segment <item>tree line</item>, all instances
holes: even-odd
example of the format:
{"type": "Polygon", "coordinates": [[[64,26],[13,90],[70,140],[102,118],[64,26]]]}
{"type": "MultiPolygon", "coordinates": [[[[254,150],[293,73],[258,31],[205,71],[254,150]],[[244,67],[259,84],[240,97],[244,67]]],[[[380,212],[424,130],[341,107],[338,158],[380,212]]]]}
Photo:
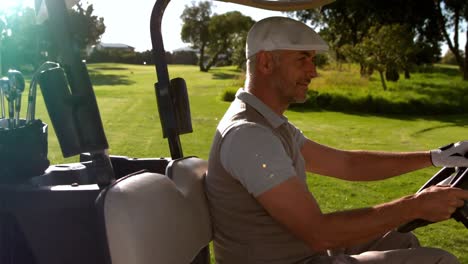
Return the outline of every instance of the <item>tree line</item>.
{"type": "MultiPolygon", "coordinates": [[[[468,62],[467,55],[468,43],[464,48],[460,47],[459,38],[462,32],[468,35],[466,23],[468,19],[468,0],[416,0],[412,1],[400,0],[381,1],[365,0],[338,0],[319,9],[303,10],[288,14],[320,30],[320,33],[329,44],[335,59],[339,62],[350,62],[359,63],[361,76],[366,77],[377,71],[382,81],[382,87],[386,89],[385,80],[395,81],[399,79],[399,72],[403,72],[406,79],[410,77],[410,73],[416,65],[431,64],[441,61],[441,45],[445,43],[453,55],[450,60],[456,63],[464,79],[468,80],[468,62]]],[[[210,0],[186,6],[182,15],[183,25],[181,35],[183,40],[199,51],[200,56],[199,65],[201,71],[208,71],[212,63],[221,53],[232,57],[232,64],[242,65],[244,61],[244,51],[245,40],[248,30],[255,21],[236,12],[230,12],[220,15],[212,13],[210,0]]]]}
{"type": "MultiPolygon", "coordinates": [[[[89,54],[85,56],[87,62],[92,63],[108,62],[111,63],[119,63],[147,65],[153,65],[155,64],[151,49],[141,52],[124,50],[116,49],[93,49],[89,54]]],[[[165,52],[165,59],[167,64],[174,64],[197,65],[199,60],[196,52],[192,50],[177,50],[172,52],[168,51],[165,52]]]]}

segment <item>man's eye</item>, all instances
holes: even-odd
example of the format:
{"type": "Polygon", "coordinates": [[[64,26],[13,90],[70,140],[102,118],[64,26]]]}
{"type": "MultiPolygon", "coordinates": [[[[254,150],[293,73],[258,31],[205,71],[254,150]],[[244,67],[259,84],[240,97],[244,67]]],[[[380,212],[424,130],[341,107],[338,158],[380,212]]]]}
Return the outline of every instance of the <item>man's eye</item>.
{"type": "Polygon", "coordinates": [[[315,64],[316,57],[312,57],[302,56],[304,57],[300,57],[298,60],[302,62],[311,62],[315,64]]]}

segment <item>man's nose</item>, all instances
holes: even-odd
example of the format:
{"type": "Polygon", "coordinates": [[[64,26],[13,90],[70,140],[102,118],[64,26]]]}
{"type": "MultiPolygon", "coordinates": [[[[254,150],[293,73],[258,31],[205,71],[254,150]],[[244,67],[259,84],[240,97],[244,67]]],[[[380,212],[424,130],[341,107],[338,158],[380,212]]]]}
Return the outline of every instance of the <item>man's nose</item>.
{"type": "Polygon", "coordinates": [[[312,79],[313,78],[317,77],[317,73],[315,64],[313,62],[309,62],[307,66],[305,70],[306,70],[307,76],[312,79]]]}

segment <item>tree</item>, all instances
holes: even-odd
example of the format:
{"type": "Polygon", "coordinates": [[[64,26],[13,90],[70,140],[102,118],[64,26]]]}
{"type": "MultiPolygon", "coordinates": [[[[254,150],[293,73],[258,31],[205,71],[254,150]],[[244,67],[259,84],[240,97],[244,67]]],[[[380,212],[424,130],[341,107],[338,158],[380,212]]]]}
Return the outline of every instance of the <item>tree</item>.
{"type": "MultiPolygon", "coordinates": [[[[1,27],[0,34],[0,49],[3,65],[3,70],[10,68],[20,68],[26,65],[32,65],[32,68],[37,68],[44,60],[56,60],[57,56],[52,37],[53,32],[49,32],[49,22],[47,21],[43,24],[36,24],[35,12],[32,8],[19,6],[7,13],[0,14],[1,27]]],[[[79,4],[76,8],[70,11],[70,25],[73,38],[78,44],[83,54],[87,47],[98,42],[105,30],[104,19],[92,15],[93,11],[92,5],[85,7],[79,4]]]]}
{"type": "MultiPolygon", "coordinates": [[[[82,57],[86,57],[86,50],[93,45],[97,44],[104,33],[106,28],[104,22],[104,18],[93,15],[94,9],[92,4],[86,7],[79,3],[69,11],[69,23],[71,36],[79,48],[82,57]]],[[[55,33],[50,31],[51,27],[48,20],[42,25],[45,29],[45,33],[42,37],[46,42],[46,49],[48,52],[50,59],[57,60],[58,54],[55,54],[58,50],[55,45],[53,35],[55,33]]]]}
{"type": "Polygon", "coordinates": [[[208,44],[209,40],[209,35],[208,28],[212,13],[211,8],[211,2],[205,1],[201,1],[196,6],[193,2],[191,7],[186,5],[181,17],[183,22],[183,26],[181,32],[181,37],[182,41],[192,44],[192,48],[199,50],[199,67],[201,71],[206,71],[204,64],[205,50],[208,44]]]}
{"type": "Polygon", "coordinates": [[[360,45],[358,44],[354,45],[346,44],[340,47],[340,53],[344,57],[345,57],[347,61],[354,62],[358,63],[360,66],[360,71],[361,77],[365,77],[366,78],[372,75],[374,69],[371,64],[368,63],[367,53],[364,45],[360,45]]]}
{"type": "Polygon", "coordinates": [[[104,22],[104,18],[93,15],[94,8],[92,4],[84,8],[80,2],[75,7],[75,8],[70,11],[70,23],[73,37],[75,38],[81,51],[83,51],[87,48],[98,43],[102,34],[104,34],[106,28],[104,22]]]}
{"type": "MultiPolygon", "coordinates": [[[[434,0],[437,13],[436,18],[441,32],[450,50],[453,54],[460,70],[463,75],[463,80],[468,80],[468,40],[465,47],[464,55],[460,52],[459,43],[459,38],[460,26],[463,21],[468,22],[468,2],[465,0],[434,0]],[[449,30],[453,30],[453,38],[450,37],[449,30]]],[[[468,25],[465,29],[465,33],[468,39],[468,25]]]]}
{"type": "MultiPolygon", "coordinates": [[[[296,12],[295,16],[299,18],[304,22],[311,21],[313,26],[320,25],[323,29],[320,33],[326,39],[330,46],[330,48],[336,52],[338,61],[345,59],[342,52],[350,49],[346,45],[350,45],[353,47],[361,42],[364,38],[368,36],[370,28],[374,26],[383,25],[402,24],[410,28],[415,35],[416,46],[421,48],[414,50],[415,54],[412,58],[412,64],[429,63],[437,61],[440,53],[439,46],[439,42],[441,38],[434,19],[435,15],[435,10],[433,0],[419,0],[409,1],[403,0],[383,1],[361,0],[348,1],[344,0],[338,0],[333,3],[325,6],[319,11],[316,9],[296,12]]],[[[361,75],[366,76],[369,71],[364,64],[361,64],[361,75]]]]}
{"type": "Polygon", "coordinates": [[[2,43],[0,51],[2,55],[3,72],[9,68],[15,68],[19,69],[21,66],[28,65],[37,66],[44,57],[40,52],[39,46],[41,42],[38,38],[42,32],[41,27],[35,24],[35,13],[33,9],[29,8],[16,7],[16,8],[7,13],[2,14],[3,20],[3,34],[0,35],[1,43],[2,43]]]}
{"type": "MultiPolygon", "coordinates": [[[[344,1],[338,0],[331,4],[323,7],[319,13],[313,10],[300,11],[296,14],[300,16],[303,20],[310,20],[314,19],[316,22],[312,23],[313,26],[322,25],[327,25],[320,33],[329,44],[331,49],[335,51],[337,60],[340,61],[345,60],[342,48],[346,45],[354,46],[361,42],[362,40],[367,34],[368,29],[373,25],[374,21],[372,17],[372,13],[368,11],[369,4],[367,0],[344,1]],[[361,7],[366,6],[366,8],[361,7]]],[[[366,76],[368,70],[363,63],[360,68],[361,76],[366,76]]]]}
{"type": "Polygon", "coordinates": [[[381,82],[384,90],[387,90],[384,74],[387,70],[391,71],[395,70],[396,65],[402,65],[407,63],[409,51],[414,46],[413,42],[413,36],[406,27],[398,24],[393,25],[377,26],[372,27],[369,31],[369,35],[363,39],[363,41],[355,46],[361,56],[366,59],[362,62],[367,66],[378,71],[380,76],[381,82]]]}
{"type": "Polygon", "coordinates": [[[220,15],[214,15],[211,19],[209,25],[209,36],[210,40],[208,45],[209,49],[210,58],[205,67],[207,71],[218,61],[220,53],[230,57],[232,53],[237,54],[237,64],[240,64],[245,61],[245,42],[248,31],[255,22],[250,17],[242,15],[239,11],[233,11],[220,15]],[[239,58],[241,53],[243,60],[239,58]]]}
{"type": "Polygon", "coordinates": [[[229,60],[231,57],[235,58],[235,62],[239,65],[245,62],[245,41],[247,33],[254,22],[251,18],[243,15],[239,12],[235,11],[219,15],[211,15],[211,2],[199,2],[197,6],[193,3],[191,7],[186,6],[181,17],[184,23],[182,28],[181,35],[183,41],[191,44],[192,48],[199,50],[199,66],[200,70],[205,72],[218,62],[220,54],[224,56],[229,60]]]}

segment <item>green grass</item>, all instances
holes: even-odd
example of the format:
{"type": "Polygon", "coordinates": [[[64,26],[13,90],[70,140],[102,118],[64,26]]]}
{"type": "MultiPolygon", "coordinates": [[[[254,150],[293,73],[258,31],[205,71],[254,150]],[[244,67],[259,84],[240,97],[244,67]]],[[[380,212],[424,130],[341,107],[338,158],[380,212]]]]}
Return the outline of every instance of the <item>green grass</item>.
{"type": "MultiPolygon", "coordinates": [[[[286,113],[290,121],[302,129],[306,136],[321,143],[345,149],[388,150],[399,151],[426,150],[467,138],[468,114],[435,116],[354,114],[343,112],[315,111],[297,109],[286,113]]],[[[167,141],[163,140],[153,85],[156,81],[154,66],[140,66],[117,64],[93,64],[89,66],[103,121],[112,154],[134,157],[169,157],[167,141]]],[[[190,97],[194,133],[180,136],[185,156],[194,155],[207,159],[216,125],[230,103],[219,100],[225,89],[236,89],[242,85],[242,74],[233,67],[216,68],[207,73],[199,72],[195,66],[169,66],[170,78],[181,77],[186,79],[190,97]]],[[[311,190],[325,212],[336,210],[369,206],[415,192],[438,169],[429,168],[393,179],[371,183],[351,183],[314,175],[310,175],[308,181],[311,190]]],[[[451,96],[441,95],[464,89],[466,82],[460,82],[460,77],[440,72],[414,74],[412,80],[389,84],[390,90],[384,93],[390,98],[413,97],[433,97],[442,96],[445,100],[451,96]]],[[[468,242],[468,230],[460,224],[452,220],[418,229],[416,232],[423,245],[443,248],[449,250],[460,257],[462,263],[468,263],[468,254],[465,249],[468,242]]],[[[319,71],[322,77],[312,81],[311,88],[349,94],[379,94],[383,92],[377,79],[361,79],[352,68],[339,71],[332,69],[319,71]]],[[[52,127],[49,128],[49,158],[52,163],[74,162],[76,158],[66,159],[62,158],[52,127]]],[[[37,116],[50,124],[43,102],[39,95],[37,116]]]]}
{"type": "Polygon", "coordinates": [[[357,65],[345,65],[340,68],[330,66],[326,69],[320,72],[320,76],[312,81],[311,89],[315,95],[326,95],[326,99],[318,103],[323,108],[351,112],[385,113],[396,114],[414,114],[418,115],[468,113],[468,82],[461,79],[458,69],[451,66],[437,65],[430,67],[419,67],[416,73],[412,73],[410,79],[405,79],[403,75],[398,82],[387,82],[388,90],[384,91],[377,72],[369,78],[361,78],[357,65]]]}

